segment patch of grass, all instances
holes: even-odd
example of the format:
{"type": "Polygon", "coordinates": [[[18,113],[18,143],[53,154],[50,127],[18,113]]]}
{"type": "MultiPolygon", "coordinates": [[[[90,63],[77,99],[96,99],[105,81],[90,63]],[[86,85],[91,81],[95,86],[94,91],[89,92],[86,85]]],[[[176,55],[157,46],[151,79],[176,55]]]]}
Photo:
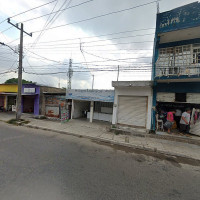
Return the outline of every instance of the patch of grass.
{"type": "Polygon", "coordinates": [[[38,115],[40,116],[34,116],[35,119],[41,119],[39,120],[47,119],[47,117],[43,115],[38,115]]]}
{"type": "Polygon", "coordinates": [[[18,126],[19,125],[27,124],[31,121],[29,121],[22,119],[16,120],[18,119],[12,119],[6,122],[9,124],[16,125],[18,126]]]}
{"type": "Polygon", "coordinates": [[[115,129],[116,127],[117,129],[116,125],[112,125],[111,128],[115,129]]]}
{"type": "Polygon", "coordinates": [[[117,130],[115,130],[114,133],[115,135],[119,135],[121,132],[117,130]]]}

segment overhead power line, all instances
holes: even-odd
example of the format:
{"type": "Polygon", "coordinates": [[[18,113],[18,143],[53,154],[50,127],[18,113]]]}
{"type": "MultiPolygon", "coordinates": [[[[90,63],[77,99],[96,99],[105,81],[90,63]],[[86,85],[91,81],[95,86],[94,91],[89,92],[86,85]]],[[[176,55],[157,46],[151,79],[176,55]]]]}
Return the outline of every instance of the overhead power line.
{"type": "MultiPolygon", "coordinates": [[[[153,41],[145,41],[139,42],[133,41],[135,42],[121,43],[105,44],[99,45],[95,45],[95,47],[102,46],[111,46],[115,45],[113,46],[119,45],[134,44],[134,43],[136,44],[149,43],[153,43],[153,41]]],[[[55,49],[67,49],[65,48],[73,49],[75,48],[76,49],[79,47],[77,46],[78,47],[72,46],[73,47],[67,46],[60,46],[62,47],[56,46],[52,46],[54,47],[49,48],[51,47],[35,47],[35,49],[42,49],[46,50],[55,49]]],[[[92,45],[88,46],[83,46],[85,47],[89,47],[87,48],[92,47],[94,48],[94,45],[90,46],[92,45]]],[[[78,43],[77,44],[78,46],[78,43]]]]}
{"type": "MultiPolygon", "coordinates": [[[[124,9],[116,11],[115,11],[108,13],[100,15],[85,19],[69,23],[61,25],[60,25],[53,27],[45,29],[45,30],[49,30],[62,27],[70,25],[79,23],[92,20],[95,19],[107,16],[119,13],[127,11],[141,7],[152,4],[158,2],[156,1],[158,0],[147,3],[136,6],[131,7],[124,9]]],[[[33,31],[33,33],[35,33],[43,31],[44,30],[40,30],[36,31],[33,31]]]]}
{"type": "MultiPolygon", "coordinates": [[[[130,30],[118,32],[105,34],[97,35],[85,37],[81,37],[81,39],[88,39],[92,38],[101,37],[107,36],[120,34],[125,33],[136,32],[140,31],[155,30],[155,28],[142,28],[144,29],[140,29],[130,30]]],[[[80,36],[79,38],[68,38],[60,40],[56,40],[43,42],[40,42],[40,44],[46,43],[50,43],[57,42],[55,43],[65,41],[71,40],[69,41],[74,40],[80,40],[80,36]]],[[[34,43],[26,43],[26,45],[31,45],[34,43]]],[[[136,34],[135,36],[137,36],[136,34]]]]}
{"type": "MultiPolygon", "coordinates": [[[[57,72],[43,73],[36,73],[25,71],[24,72],[28,74],[43,75],[51,75],[62,74],[66,74],[66,71],[61,72],[57,72]]],[[[136,70],[132,69],[125,69],[127,70],[123,69],[125,70],[121,70],[121,72],[129,72],[133,71],[144,72],[151,72],[151,69],[141,69],[143,70],[135,69],[136,70]]],[[[107,72],[114,72],[118,71],[118,69],[114,70],[111,70],[103,69],[101,70],[95,70],[92,72],[104,72],[102,71],[107,72]]],[[[82,70],[82,71],[80,70],[76,70],[78,71],[73,71],[74,73],[79,72],[86,73],[90,73],[90,71],[82,70]]]]}
{"type": "Polygon", "coordinates": [[[66,10],[80,6],[84,4],[86,4],[95,0],[90,0],[83,2],[69,7],[62,9],[60,9],[51,13],[39,16],[40,17],[31,18],[27,20],[23,21],[23,23],[38,19],[43,17],[48,16],[52,14],[60,12],[66,10]]]}
{"type": "MultiPolygon", "coordinates": [[[[102,42],[111,40],[124,39],[137,37],[146,36],[154,35],[154,33],[149,33],[151,34],[136,35],[130,36],[126,36],[111,38],[100,40],[88,41],[82,42],[83,44],[87,43],[91,43],[102,42]]],[[[59,46],[72,45],[81,44],[79,43],[69,43],[65,44],[63,43],[61,44],[43,44],[39,45],[39,47],[44,46],[44,47],[49,46],[47,47],[52,46],[59,46]]]]}
{"type": "MultiPolygon", "coordinates": [[[[36,7],[30,9],[20,13],[14,15],[8,18],[14,18],[15,17],[23,14],[36,9],[47,5],[52,3],[58,0],[53,0],[53,1],[46,3],[36,7]]],[[[0,24],[8,20],[6,19],[2,21],[1,20],[0,24]]]]}
{"type": "Polygon", "coordinates": [[[9,71],[1,72],[0,73],[1,74],[5,74],[14,72],[16,71],[10,70],[9,71]]]}
{"type": "MultiPolygon", "coordinates": [[[[116,59],[106,58],[105,57],[102,57],[98,55],[96,55],[92,53],[89,53],[90,52],[84,51],[83,49],[82,52],[83,52],[89,55],[95,56],[92,56],[106,60],[106,61],[116,61],[116,59]]],[[[117,61],[119,62],[126,62],[126,59],[118,59],[117,61]]],[[[137,58],[132,58],[132,59],[137,59],[137,58]]],[[[143,58],[147,58],[147,57],[143,57],[143,58]]],[[[142,57],[140,57],[141,59],[142,57]]],[[[148,57],[149,58],[149,57],[148,57]]],[[[129,62],[128,63],[129,63],[129,62]]]]}
{"type": "MultiPolygon", "coordinates": [[[[43,29],[46,28],[48,24],[51,20],[49,21],[50,18],[52,13],[54,10],[58,2],[58,0],[57,0],[48,18],[46,21],[44,26],[43,29]]],[[[39,40],[43,33],[44,32],[40,32],[40,33],[37,37],[32,45],[33,48],[33,45],[37,45],[36,44],[39,40]]],[[[44,29],[44,31],[45,31],[45,30],[44,29]]]]}
{"type": "MultiPolygon", "coordinates": [[[[45,60],[46,60],[57,63],[65,65],[64,64],[66,63],[63,62],[50,59],[47,58],[39,55],[35,53],[30,51],[31,50],[25,49],[27,50],[31,53],[39,57],[44,59],[45,60]]],[[[131,58],[119,59],[114,59],[111,61],[115,61],[130,60],[134,60],[142,58],[144,59],[147,58],[153,58],[150,56],[146,56],[144,57],[131,58]]],[[[72,63],[75,64],[82,64],[93,63],[104,62],[108,62],[108,60],[103,60],[105,61],[95,61],[83,62],[79,63],[81,62],[77,63],[72,63]]],[[[36,57],[35,57],[36,59],[38,58],[36,57]]]]}
{"type": "MultiPolygon", "coordinates": [[[[63,66],[64,67],[69,66],[69,64],[67,63],[62,63],[64,64],[60,64],[44,65],[30,65],[33,67],[37,69],[40,68],[50,68],[55,69],[55,66],[57,70],[58,68],[63,66]]],[[[116,65],[112,64],[98,64],[90,63],[92,64],[88,64],[88,66],[92,66],[95,67],[93,66],[104,67],[110,67],[115,66],[116,68],[116,65]]],[[[151,62],[135,62],[132,64],[140,64],[140,65],[142,64],[144,66],[151,66],[152,68],[151,62]]],[[[124,65],[119,65],[121,66],[128,67],[126,66],[132,67],[132,65],[122,64],[124,65]]],[[[73,67],[79,67],[81,66],[77,66],[73,65],[73,67]]],[[[79,63],[77,64],[81,64],[83,63],[79,63]]]]}

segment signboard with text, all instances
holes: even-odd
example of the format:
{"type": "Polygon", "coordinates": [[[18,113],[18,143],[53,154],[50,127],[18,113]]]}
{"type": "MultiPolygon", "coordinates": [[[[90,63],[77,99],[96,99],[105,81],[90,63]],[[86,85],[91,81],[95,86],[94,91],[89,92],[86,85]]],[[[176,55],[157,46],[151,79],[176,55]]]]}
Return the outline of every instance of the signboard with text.
{"type": "Polygon", "coordinates": [[[37,89],[33,88],[24,88],[24,93],[32,93],[30,94],[35,93],[35,90],[37,89]]]}
{"type": "Polygon", "coordinates": [[[67,90],[66,97],[66,99],[83,100],[88,101],[93,101],[110,102],[114,102],[114,90],[82,90],[70,89],[72,90],[67,90]]]}

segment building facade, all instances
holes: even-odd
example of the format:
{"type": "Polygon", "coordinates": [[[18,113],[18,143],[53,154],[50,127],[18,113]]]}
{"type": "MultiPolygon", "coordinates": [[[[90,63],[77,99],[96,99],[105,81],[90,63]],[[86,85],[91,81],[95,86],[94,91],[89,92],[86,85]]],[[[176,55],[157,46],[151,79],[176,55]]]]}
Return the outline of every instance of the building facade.
{"type": "Polygon", "coordinates": [[[112,124],[120,128],[127,127],[140,129],[143,132],[148,132],[151,128],[151,119],[152,97],[152,82],[150,81],[114,81],[113,80],[112,85],[115,89],[115,94],[113,112],[112,124]]]}
{"type": "Polygon", "coordinates": [[[67,90],[66,96],[67,102],[68,100],[68,105],[71,115],[71,119],[84,118],[89,119],[90,122],[94,121],[92,120],[97,120],[111,122],[112,120],[113,107],[114,97],[114,91],[112,90],[81,90],[69,89],[71,90],[67,90]]]}
{"type": "MultiPolygon", "coordinates": [[[[153,98],[152,123],[151,125],[153,130],[156,130],[156,112],[160,109],[163,111],[175,110],[179,109],[182,113],[188,106],[194,111],[199,112],[200,106],[200,34],[199,36],[200,28],[200,2],[195,2],[169,11],[157,14],[156,30],[155,34],[154,51],[153,61],[152,78],[154,82],[153,87],[153,98]]],[[[199,134],[198,131],[199,122],[190,126],[193,128],[190,130],[195,134],[199,134]]]]}
{"type": "MultiPolygon", "coordinates": [[[[51,111],[51,116],[58,117],[59,117],[58,109],[59,111],[60,106],[65,106],[66,99],[65,101],[66,90],[64,89],[57,88],[45,86],[41,86],[33,83],[29,84],[23,84],[22,87],[22,113],[30,113],[36,115],[34,116],[40,115],[44,115],[49,116],[51,111]],[[52,101],[49,100],[51,99],[52,101]]],[[[18,89],[18,85],[16,84],[0,84],[0,110],[3,111],[16,111],[16,101],[18,89]]]]}
{"type": "Polygon", "coordinates": [[[3,111],[15,111],[16,100],[18,88],[16,84],[0,84],[0,110],[3,111]]]}

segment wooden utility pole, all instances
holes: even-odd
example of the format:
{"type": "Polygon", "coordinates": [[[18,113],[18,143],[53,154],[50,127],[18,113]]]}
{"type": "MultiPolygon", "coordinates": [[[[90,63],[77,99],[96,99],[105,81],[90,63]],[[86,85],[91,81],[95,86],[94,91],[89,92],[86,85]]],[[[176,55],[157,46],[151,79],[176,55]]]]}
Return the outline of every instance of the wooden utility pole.
{"type": "Polygon", "coordinates": [[[18,76],[18,92],[17,97],[16,114],[16,118],[18,121],[21,117],[22,109],[21,111],[22,105],[22,95],[21,97],[22,91],[22,76],[23,60],[23,33],[25,33],[30,36],[32,37],[32,33],[28,33],[24,31],[23,27],[23,23],[22,22],[20,28],[17,23],[16,25],[10,22],[10,18],[8,18],[8,23],[12,25],[16,28],[20,30],[20,42],[19,55],[19,59],[18,76]]]}

